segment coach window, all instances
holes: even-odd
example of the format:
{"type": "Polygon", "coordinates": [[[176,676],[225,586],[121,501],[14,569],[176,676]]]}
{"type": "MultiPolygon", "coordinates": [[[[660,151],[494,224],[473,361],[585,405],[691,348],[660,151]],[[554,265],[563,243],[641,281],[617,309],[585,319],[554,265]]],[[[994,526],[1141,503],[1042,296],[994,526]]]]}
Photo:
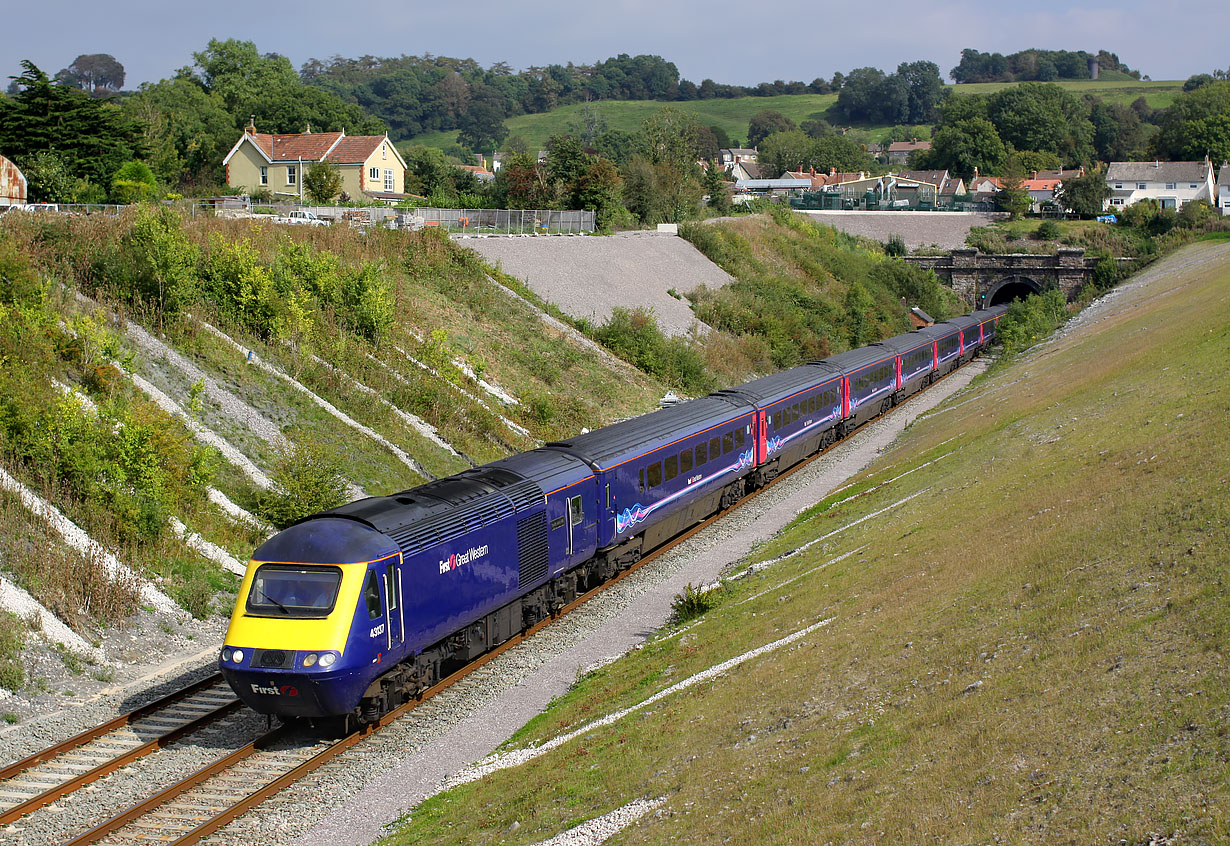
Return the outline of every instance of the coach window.
{"type": "Polygon", "coordinates": [[[710,460],[717,460],[721,455],[721,441],[720,437],[713,437],[709,443],[709,456],[710,460]]]}
{"type": "Polygon", "coordinates": [[[734,447],[733,442],[733,434],[728,432],[722,436],[722,454],[725,455],[731,453],[734,447]]]}
{"type": "Polygon", "coordinates": [[[378,576],[374,570],[369,570],[364,593],[364,598],[370,619],[376,619],[380,617],[382,613],[378,576]]]}
{"type": "Polygon", "coordinates": [[[675,478],[678,474],[678,456],[672,455],[665,458],[665,478],[667,482],[675,478]]]}
{"type": "Polygon", "coordinates": [[[745,429],[742,427],[736,429],[734,433],[735,448],[742,449],[745,443],[745,429]]]}
{"type": "Polygon", "coordinates": [[[808,413],[810,414],[816,412],[816,397],[817,396],[813,395],[808,398],[807,406],[808,404],[808,413]]]}
{"type": "Polygon", "coordinates": [[[693,467],[693,452],[690,448],[680,453],[679,457],[681,473],[687,473],[691,471],[693,467]]]}
{"type": "Polygon", "coordinates": [[[706,442],[702,441],[695,446],[695,465],[698,467],[705,464],[708,460],[706,442]]]}
{"type": "Polygon", "coordinates": [[[796,403],[792,405],[792,422],[797,422],[800,417],[800,411],[799,404],[796,403]]]}
{"type": "Polygon", "coordinates": [[[644,468],[640,468],[638,475],[638,479],[639,491],[643,493],[646,489],[645,484],[645,472],[644,468]]]}
{"type": "Polygon", "coordinates": [[[573,526],[580,524],[583,520],[582,500],[581,496],[575,496],[569,499],[569,508],[571,523],[573,526]]]}
{"type": "Polygon", "coordinates": [[[647,481],[650,488],[656,487],[662,484],[662,469],[660,461],[653,464],[647,468],[647,481]]]}

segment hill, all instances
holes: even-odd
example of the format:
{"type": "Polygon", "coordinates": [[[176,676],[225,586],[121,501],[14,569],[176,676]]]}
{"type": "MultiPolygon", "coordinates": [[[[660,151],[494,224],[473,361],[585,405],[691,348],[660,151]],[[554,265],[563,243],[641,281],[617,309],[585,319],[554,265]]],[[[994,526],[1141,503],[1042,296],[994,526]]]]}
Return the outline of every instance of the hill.
{"type": "Polygon", "coordinates": [[[217,642],[249,555],[277,524],[357,496],[388,494],[653,407],[666,388],[544,313],[531,293],[439,234],[283,227],[213,219],[182,222],[175,213],[145,209],[117,218],[10,214],[0,221],[0,512],[0,574],[0,617],[0,699],[21,690],[22,701],[6,704],[13,719],[50,709],[172,654],[182,655],[217,642]],[[161,630],[157,647],[144,647],[136,632],[161,630]]]}
{"type": "MultiPolygon", "coordinates": [[[[825,119],[827,110],[836,102],[836,95],[801,94],[676,102],[646,101],[600,101],[589,104],[572,104],[541,113],[508,118],[505,122],[511,136],[521,137],[531,149],[543,148],[552,135],[574,132],[573,127],[581,125],[581,110],[588,107],[599,116],[607,128],[631,132],[637,129],[645,118],[667,105],[694,114],[703,125],[721,127],[731,138],[746,140],[750,118],[759,111],[767,109],[779,111],[797,124],[813,119],[825,119]]],[[[1142,96],[1155,109],[1169,106],[1182,88],[1182,81],[1149,81],[1126,80],[1089,80],[1058,82],[1061,87],[1078,94],[1089,94],[1111,102],[1127,104],[1142,96]]],[[[457,131],[438,131],[398,140],[399,147],[418,145],[451,148],[457,141],[457,131]]],[[[1017,83],[978,83],[945,86],[954,95],[992,93],[1017,83]]],[[[877,140],[891,126],[858,127],[877,140]]]]}
{"type": "Polygon", "coordinates": [[[987,375],[957,400],[919,421],[854,484],[818,503],[752,556],[753,574],[726,583],[713,609],[614,663],[592,670],[465,783],[422,804],[386,843],[537,842],[599,817],[606,833],[637,821],[623,836],[629,842],[870,842],[1093,840],[1216,842],[1229,833],[1230,688],[1225,652],[1230,626],[1224,568],[1230,549],[1224,462],[1230,432],[1224,424],[1230,384],[1219,377],[1230,326],[1230,246],[1223,241],[1184,248],[1084,312],[1057,337],[987,375]]]}

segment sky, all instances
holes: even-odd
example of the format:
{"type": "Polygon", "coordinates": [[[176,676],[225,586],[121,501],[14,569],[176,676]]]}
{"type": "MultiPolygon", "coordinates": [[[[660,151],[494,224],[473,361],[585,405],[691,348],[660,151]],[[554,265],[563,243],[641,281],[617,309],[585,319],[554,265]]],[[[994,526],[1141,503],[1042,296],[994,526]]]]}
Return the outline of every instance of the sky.
{"type": "Polygon", "coordinates": [[[1029,48],[1114,51],[1124,63],[1156,80],[1183,79],[1230,65],[1224,37],[1230,30],[1230,3],[1225,0],[1115,0],[1035,0],[1007,3],[996,0],[881,0],[859,3],[824,0],[766,0],[738,3],[727,0],[626,0],[517,2],[482,0],[455,3],[377,0],[304,0],[283,4],[215,0],[190,3],[143,0],[111,0],[104,4],[72,0],[17,4],[5,1],[0,14],[6,49],[0,52],[0,91],[28,58],[51,76],[82,54],[110,53],[127,69],[126,89],[170,76],[213,38],[251,40],[262,53],[279,52],[298,67],[311,58],[434,54],[475,60],[484,67],[506,61],[514,70],[555,63],[587,64],[619,54],[657,54],[675,63],[684,79],[746,85],[779,79],[807,81],[870,65],[891,72],[903,61],[935,61],[945,79],[965,47],[1006,54],[1029,48]]]}

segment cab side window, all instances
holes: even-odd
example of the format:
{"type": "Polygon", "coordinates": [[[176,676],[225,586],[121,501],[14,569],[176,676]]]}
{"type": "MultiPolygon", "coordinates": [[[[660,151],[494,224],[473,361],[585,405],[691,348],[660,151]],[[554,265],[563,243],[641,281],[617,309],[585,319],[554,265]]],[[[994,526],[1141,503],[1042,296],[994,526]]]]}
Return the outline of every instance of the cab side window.
{"type": "Polygon", "coordinates": [[[378,575],[374,570],[369,570],[364,590],[364,597],[370,619],[378,619],[382,614],[378,575]]]}

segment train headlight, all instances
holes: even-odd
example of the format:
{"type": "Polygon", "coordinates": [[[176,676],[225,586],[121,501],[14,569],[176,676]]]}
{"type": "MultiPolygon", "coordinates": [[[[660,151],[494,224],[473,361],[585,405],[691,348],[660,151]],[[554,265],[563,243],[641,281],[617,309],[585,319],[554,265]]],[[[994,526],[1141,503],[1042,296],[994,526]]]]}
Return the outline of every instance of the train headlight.
{"type": "Polygon", "coordinates": [[[330,652],[321,655],[319,659],[319,663],[321,667],[326,668],[333,665],[337,659],[337,654],[330,652]]]}
{"type": "Polygon", "coordinates": [[[221,660],[225,662],[226,661],[230,661],[232,656],[232,650],[228,647],[221,650],[221,660]]]}
{"type": "Polygon", "coordinates": [[[232,659],[234,663],[238,663],[242,662],[244,655],[243,650],[239,649],[235,649],[232,654],[232,659]]]}
{"type": "Polygon", "coordinates": [[[303,660],[303,667],[308,668],[312,667],[317,663],[318,657],[316,653],[308,653],[303,660]]]}

